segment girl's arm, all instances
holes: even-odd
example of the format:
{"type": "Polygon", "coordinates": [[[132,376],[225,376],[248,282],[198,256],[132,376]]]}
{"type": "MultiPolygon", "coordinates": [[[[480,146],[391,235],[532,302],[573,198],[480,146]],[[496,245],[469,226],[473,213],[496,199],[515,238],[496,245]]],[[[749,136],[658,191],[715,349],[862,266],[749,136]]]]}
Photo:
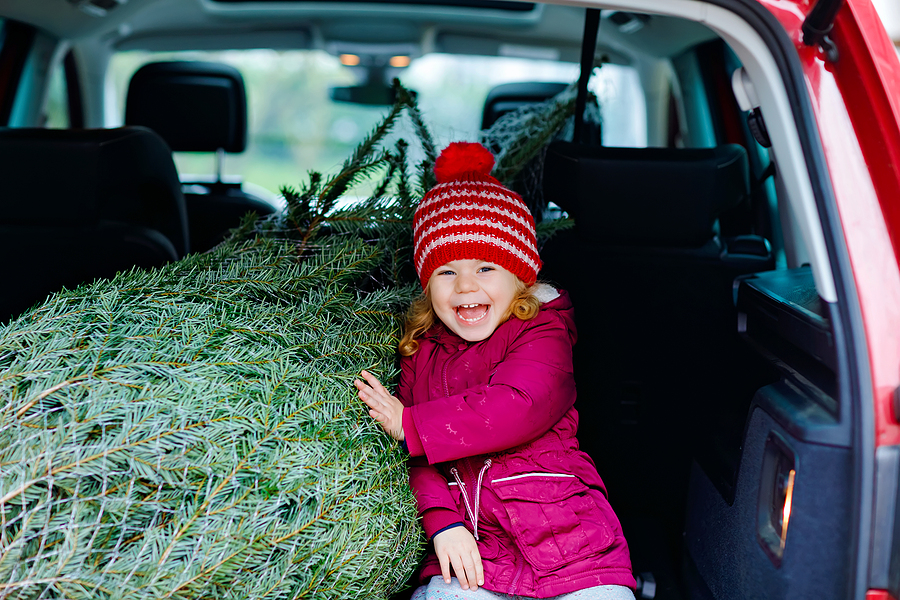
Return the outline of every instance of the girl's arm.
{"type": "Polygon", "coordinates": [[[423,457],[409,458],[410,484],[415,494],[424,529],[428,539],[432,540],[445,582],[450,583],[451,573],[455,573],[462,589],[475,589],[484,584],[484,572],[476,541],[470,531],[464,526],[451,527],[455,524],[462,524],[461,518],[456,509],[456,503],[450,494],[446,479],[437,470],[434,466],[427,464],[423,457]]]}
{"type": "Polygon", "coordinates": [[[431,464],[509,449],[534,440],[557,424],[575,403],[575,388],[572,370],[572,347],[567,328],[561,320],[547,315],[537,323],[530,324],[512,343],[508,354],[497,366],[486,385],[477,386],[448,397],[433,398],[406,409],[410,413],[405,418],[415,426],[406,428],[411,437],[407,441],[411,453],[415,456],[417,447],[422,450],[431,464]]]}

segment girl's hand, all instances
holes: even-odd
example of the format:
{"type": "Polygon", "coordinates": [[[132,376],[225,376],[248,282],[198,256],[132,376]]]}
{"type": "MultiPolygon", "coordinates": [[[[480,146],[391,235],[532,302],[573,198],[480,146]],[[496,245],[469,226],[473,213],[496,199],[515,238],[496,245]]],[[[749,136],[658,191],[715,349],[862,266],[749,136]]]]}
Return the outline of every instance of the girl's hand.
{"type": "Polygon", "coordinates": [[[369,415],[375,419],[391,437],[398,441],[402,442],[405,438],[402,426],[402,417],[404,406],[397,398],[391,395],[373,375],[364,370],[360,373],[367,383],[355,379],[354,383],[358,390],[358,396],[369,408],[369,415]]]}
{"type": "Polygon", "coordinates": [[[433,539],[435,551],[440,563],[442,575],[445,582],[449,584],[451,580],[450,566],[451,564],[462,589],[467,590],[471,587],[473,591],[477,590],[479,585],[484,585],[484,578],[483,567],[476,541],[471,533],[464,527],[454,527],[437,534],[433,539]]]}

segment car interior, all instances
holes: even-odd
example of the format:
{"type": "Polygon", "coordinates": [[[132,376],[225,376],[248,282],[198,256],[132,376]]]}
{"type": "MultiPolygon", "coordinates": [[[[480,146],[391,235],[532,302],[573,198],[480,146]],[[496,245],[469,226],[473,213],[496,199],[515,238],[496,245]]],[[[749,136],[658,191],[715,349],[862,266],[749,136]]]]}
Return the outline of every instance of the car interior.
{"type": "MultiPolygon", "coordinates": [[[[266,163],[263,107],[279,95],[259,88],[247,65],[261,56],[298,63],[292,78],[324,60],[339,76],[322,85],[324,113],[292,95],[280,101],[297,104],[307,132],[323,121],[337,140],[341,131],[383,112],[392,76],[415,91],[442,144],[462,138],[473,140],[503,115],[562,93],[584,73],[601,118],[548,145],[538,187],[523,192],[538,221],[569,215],[576,225],[544,242],[542,279],[571,292],[580,336],[574,352],[581,445],[596,462],[630,545],[639,598],[703,599],[801,597],[840,598],[867,583],[854,553],[865,519],[851,483],[858,478],[847,321],[832,225],[817,205],[830,192],[802,79],[798,81],[772,15],[744,0],[722,2],[638,0],[583,6],[485,0],[406,0],[336,3],[292,0],[8,0],[0,5],[0,168],[5,190],[0,196],[0,241],[5,259],[0,324],[18,318],[51,292],[133,268],[149,268],[215,247],[249,211],[263,216],[279,210],[277,185],[293,185],[319,164],[288,159],[293,179],[261,184],[225,172],[229,160],[256,153],[266,163]],[[199,177],[182,165],[196,153],[206,153],[213,172],[199,177]],[[597,17],[596,44],[588,44],[592,9],[597,17]],[[344,89],[343,101],[323,97],[328,89],[344,89]]],[[[321,158],[331,151],[316,147],[308,153],[321,158]]],[[[283,121],[266,131],[290,130],[283,121]]]]}

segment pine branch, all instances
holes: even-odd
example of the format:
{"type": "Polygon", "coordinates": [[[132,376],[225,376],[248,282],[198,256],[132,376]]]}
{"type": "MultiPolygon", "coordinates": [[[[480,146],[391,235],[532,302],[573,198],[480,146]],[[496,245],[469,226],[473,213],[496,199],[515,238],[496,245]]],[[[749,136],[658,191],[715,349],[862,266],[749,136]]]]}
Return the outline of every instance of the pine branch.
{"type": "Polygon", "coordinates": [[[541,246],[558,233],[573,228],[575,224],[574,220],[570,218],[562,218],[558,219],[550,219],[544,220],[536,225],[536,235],[539,245],[541,246]]]}

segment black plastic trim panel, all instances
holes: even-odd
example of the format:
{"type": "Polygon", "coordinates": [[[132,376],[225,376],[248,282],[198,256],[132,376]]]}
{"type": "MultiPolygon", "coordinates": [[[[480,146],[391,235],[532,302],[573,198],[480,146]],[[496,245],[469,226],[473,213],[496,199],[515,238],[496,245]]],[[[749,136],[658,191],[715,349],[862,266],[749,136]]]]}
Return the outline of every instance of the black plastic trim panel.
{"type": "Polygon", "coordinates": [[[37,30],[33,26],[11,20],[3,24],[2,48],[0,48],[0,126],[8,125],[17,94],[21,76],[35,39],[37,30]]]}
{"type": "Polygon", "coordinates": [[[900,518],[898,500],[900,500],[900,446],[881,446],[876,452],[876,485],[874,521],[871,558],[869,567],[869,587],[873,589],[885,589],[895,598],[900,597],[900,518]]]}
{"type": "Polygon", "coordinates": [[[65,56],[63,65],[64,69],[67,92],[67,100],[69,115],[69,126],[74,129],[79,129],[84,128],[85,124],[83,97],[79,76],[77,63],[73,51],[70,49],[65,56]]]}
{"type": "Polygon", "coordinates": [[[810,396],[818,399],[824,407],[836,417],[840,416],[837,392],[837,357],[830,316],[831,307],[818,296],[810,267],[803,267],[796,269],[773,271],[744,276],[736,279],[737,307],[739,316],[738,327],[739,333],[752,344],[790,379],[805,389],[810,396]]]}

